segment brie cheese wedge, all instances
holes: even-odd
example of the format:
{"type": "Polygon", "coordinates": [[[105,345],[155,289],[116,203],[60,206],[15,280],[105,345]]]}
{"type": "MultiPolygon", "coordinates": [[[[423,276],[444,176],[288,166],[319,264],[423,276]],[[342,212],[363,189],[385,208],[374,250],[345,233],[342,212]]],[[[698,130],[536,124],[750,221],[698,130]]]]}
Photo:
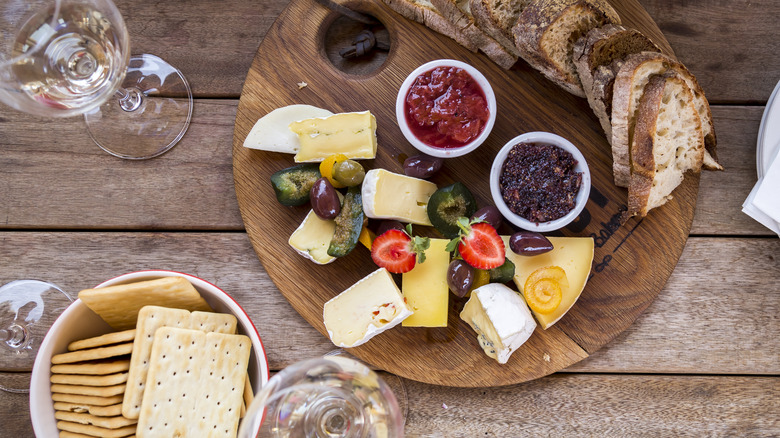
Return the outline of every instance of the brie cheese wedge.
{"type": "Polygon", "coordinates": [[[323,265],[330,263],[337,258],[332,256],[327,253],[330,243],[335,232],[336,225],[334,220],[321,219],[312,209],[307,215],[299,227],[293,232],[288,241],[289,245],[295,249],[299,254],[317,264],[323,265]]]}
{"type": "Polygon", "coordinates": [[[461,319],[468,323],[477,334],[477,339],[487,356],[495,359],[501,364],[505,364],[512,353],[518,349],[532,334],[536,327],[536,323],[523,298],[516,292],[501,283],[490,283],[472,291],[471,296],[460,315],[461,319]]]}
{"type": "Polygon", "coordinates": [[[387,219],[394,219],[403,222],[429,226],[432,226],[427,213],[427,205],[431,196],[437,189],[436,184],[428,181],[391,172],[381,168],[369,170],[366,174],[361,189],[364,213],[368,218],[387,219]]]}
{"type": "Polygon", "coordinates": [[[332,115],[330,111],[309,105],[296,104],[278,108],[265,115],[257,121],[247,136],[243,144],[244,147],[272,152],[297,153],[300,148],[300,142],[297,134],[291,131],[288,127],[292,122],[317,117],[326,117],[332,115]]]}
{"type": "Polygon", "coordinates": [[[362,279],[329,301],[325,303],[323,313],[323,320],[330,338],[336,346],[348,348],[361,345],[377,335],[399,324],[413,313],[406,303],[401,293],[391,275],[385,268],[380,268],[362,279]]]}

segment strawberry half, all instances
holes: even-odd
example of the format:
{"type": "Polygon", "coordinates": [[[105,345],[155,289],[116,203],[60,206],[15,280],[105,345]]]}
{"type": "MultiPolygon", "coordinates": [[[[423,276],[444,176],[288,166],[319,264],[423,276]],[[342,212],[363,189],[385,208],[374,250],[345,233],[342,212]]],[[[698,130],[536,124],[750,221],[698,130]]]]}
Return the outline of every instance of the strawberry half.
{"type": "Polygon", "coordinates": [[[376,237],[372,244],[371,251],[371,255],[374,262],[380,267],[386,268],[390,273],[403,273],[408,272],[413,269],[419,258],[420,263],[424,262],[425,258],[424,250],[429,247],[430,243],[429,239],[417,236],[413,238],[411,236],[411,227],[408,226],[408,233],[397,229],[391,229],[376,237]]]}
{"type": "Polygon", "coordinates": [[[452,241],[448,246],[448,250],[457,243],[458,250],[463,260],[470,265],[478,269],[486,270],[496,268],[505,263],[505,247],[503,241],[494,227],[485,222],[475,222],[469,223],[467,218],[459,218],[458,225],[461,229],[461,235],[452,241]]]}

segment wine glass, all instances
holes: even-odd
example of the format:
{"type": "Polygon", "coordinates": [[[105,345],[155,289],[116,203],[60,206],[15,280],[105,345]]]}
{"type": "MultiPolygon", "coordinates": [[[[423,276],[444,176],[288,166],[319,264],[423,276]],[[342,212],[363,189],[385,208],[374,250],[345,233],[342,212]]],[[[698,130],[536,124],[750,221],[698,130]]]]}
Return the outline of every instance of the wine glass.
{"type": "Polygon", "coordinates": [[[390,438],[403,437],[404,418],[395,396],[383,379],[364,364],[343,354],[335,354],[307,360],[291,365],[272,377],[256,396],[250,405],[239,429],[238,438],[273,437],[302,438],[390,438]]]}
{"type": "Polygon", "coordinates": [[[112,155],[127,159],[144,159],[158,156],[173,147],[185,133],[192,115],[192,96],[190,88],[182,73],[155,55],[130,56],[128,34],[122,16],[111,0],[4,0],[0,6],[0,101],[13,108],[27,113],[49,117],[65,117],[83,114],[91,137],[97,145],[112,155]]]}
{"type": "Polygon", "coordinates": [[[59,287],[51,283],[38,280],[15,280],[0,287],[0,367],[4,372],[0,374],[0,389],[11,392],[29,392],[29,374],[40,344],[55,318],[67,308],[73,301],[71,297],[59,287]]]}

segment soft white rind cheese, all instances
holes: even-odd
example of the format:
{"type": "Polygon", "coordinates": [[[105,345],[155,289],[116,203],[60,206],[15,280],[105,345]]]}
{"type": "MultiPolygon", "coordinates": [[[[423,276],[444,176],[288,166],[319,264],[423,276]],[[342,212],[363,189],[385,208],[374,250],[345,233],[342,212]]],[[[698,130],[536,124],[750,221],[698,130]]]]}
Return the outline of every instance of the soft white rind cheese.
{"type": "Polygon", "coordinates": [[[337,346],[347,348],[359,346],[378,334],[399,324],[413,313],[405,302],[401,293],[389,272],[384,268],[380,268],[362,279],[329,301],[325,303],[323,311],[323,320],[331,341],[337,346]]]}
{"type": "Polygon", "coordinates": [[[477,334],[478,342],[488,356],[494,358],[501,364],[505,364],[512,353],[518,349],[532,334],[537,325],[531,313],[522,297],[516,292],[501,283],[490,283],[474,290],[460,315],[461,319],[468,323],[477,334]]]}
{"type": "Polygon", "coordinates": [[[288,241],[289,245],[295,249],[299,254],[315,263],[322,265],[333,262],[336,258],[327,253],[329,246],[336,228],[335,221],[320,218],[312,209],[297,229],[293,232],[288,241]]]}
{"type": "Polygon", "coordinates": [[[275,109],[258,120],[247,136],[243,144],[244,147],[272,152],[297,153],[300,148],[300,143],[297,135],[288,128],[291,122],[318,117],[326,117],[332,115],[330,111],[309,105],[296,104],[275,109]]]}
{"type": "Polygon", "coordinates": [[[380,168],[371,170],[366,173],[361,190],[364,214],[369,218],[390,219],[421,225],[432,226],[427,214],[427,204],[432,194],[437,190],[437,186],[432,182],[395,173],[380,168]]]}

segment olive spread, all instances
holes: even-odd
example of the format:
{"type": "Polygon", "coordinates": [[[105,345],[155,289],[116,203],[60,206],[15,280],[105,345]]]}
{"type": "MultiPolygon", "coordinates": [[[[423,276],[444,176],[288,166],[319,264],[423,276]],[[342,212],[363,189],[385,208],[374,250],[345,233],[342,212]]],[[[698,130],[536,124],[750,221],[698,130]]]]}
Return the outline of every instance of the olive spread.
{"type": "Polygon", "coordinates": [[[557,146],[539,143],[521,143],[512,147],[504,163],[499,181],[500,189],[503,199],[511,211],[528,220],[537,223],[547,222],[563,217],[575,207],[576,197],[582,183],[582,173],[574,170],[577,163],[572,154],[557,146]]]}

